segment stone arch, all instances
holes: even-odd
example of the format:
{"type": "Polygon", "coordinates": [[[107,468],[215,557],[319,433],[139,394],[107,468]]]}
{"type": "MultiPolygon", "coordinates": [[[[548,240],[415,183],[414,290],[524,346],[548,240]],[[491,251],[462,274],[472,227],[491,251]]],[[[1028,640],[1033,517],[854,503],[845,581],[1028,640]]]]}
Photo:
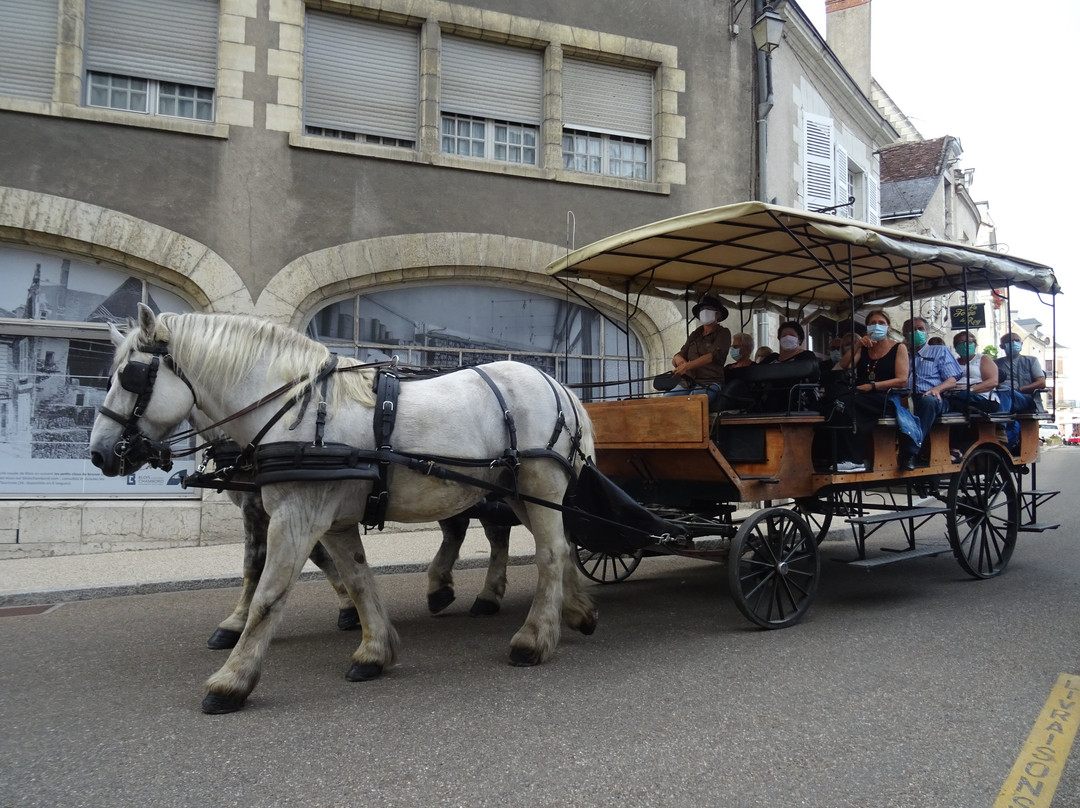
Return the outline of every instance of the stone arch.
{"type": "MultiPolygon", "coordinates": [[[[495,282],[558,298],[566,295],[566,288],[543,272],[543,268],[566,253],[564,247],[540,241],[479,233],[444,232],[381,237],[339,245],[300,256],[277,273],[260,295],[254,308],[257,314],[296,328],[303,326],[307,317],[320,305],[351,294],[371,292],[406,283],[437,283],[449,281],[495,282]]],[[[631,323],[650,367],[663,369],[669,355],[675,353],[667,348],[665,337],[675,321],[683,322],[673,304],[642,297],[631,323]]],[[[621,321],[626,304],[622,297],[592,283],[577,284],[576,291],[598,309],[621,321]]]]}
{"type": "Polygon", "coordinates": [[[242,279],[224,259],[205,245],[182,234],[130,215],[77,200],[10,187],[0,187],[0,241],[49,249],[109,262],[125,269],[131,269],[165,283],[187,295],[198,308],[211,312],[253,313],[254,308],[251,295],[242,279]]]}

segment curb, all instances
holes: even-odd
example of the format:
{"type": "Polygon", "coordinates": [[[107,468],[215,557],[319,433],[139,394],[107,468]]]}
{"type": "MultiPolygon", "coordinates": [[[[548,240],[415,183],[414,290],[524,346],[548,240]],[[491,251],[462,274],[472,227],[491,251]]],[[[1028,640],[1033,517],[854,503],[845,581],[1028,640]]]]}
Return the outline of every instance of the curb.
{"type": "MultiPolygon", "coordinates": [[[[47,605],[104,598],[186,591],[241,587],[244,577],[238,576],[186,579],[170,581],[113,585],[4,594],[0,592],[0,608],[47,605]]],[[[425,562],[392,562],[371,566],[375,575],[425,572],[428,566],[425,562]]],[[[488,563],[484,558],[460,559],[454,566],[455,570],[486,568],[488,563]]],[[[510,555],[507,566],[518,566],[532,564],[534,556],[530,555],[510,555]]],[[[305,571],[299,576],[298,581],[320,580],[323,576],[321,571],[305,571]]]]}

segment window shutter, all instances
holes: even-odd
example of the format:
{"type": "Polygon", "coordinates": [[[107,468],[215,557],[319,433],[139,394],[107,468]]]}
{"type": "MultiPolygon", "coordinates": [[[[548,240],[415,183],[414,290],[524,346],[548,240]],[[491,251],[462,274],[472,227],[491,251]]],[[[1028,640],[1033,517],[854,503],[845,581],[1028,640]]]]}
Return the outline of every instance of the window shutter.
{"type": "Polygon", "coordinates": [[[867,198],[867,222],[872,225],[876,225],[880,224],[880,208],[879,185],[878,178],[867,171],[866,176],[867,198]]]}
{"type": "MultiPolygon", "coordinates": [[[[849,173],[848,156],[845,150],[838,146],[835,151],[835,161],[834,165],[835,183],[834,199],[836,204],[844,203],[852,194],[852,188],[849,182],[849,173]]],[[[854,216],[853,206],[845,205],[835,211],[839,215],[850,218],[854,216]]]]}
{"type": "Polygon", "coordinates": [[[832,206],[834,189],[833,152],[833,125],[831,119],[804,112],[803,143],[803,196],[806,209],[811,210],[832,206]]]}
{"type": "Polygon", "coordinates": [[[58,5],[54,2],[29,2],[25,0],[0,0],[0,93],[45,101],[51,101],[56,68],[57,26],[58,5]]]}
{"type": "Polygon", "coordinates": [[[442,42],[440,65],[440,107],[442,111],[527,124],[538,125],[542,122],[543,58],[541,51],[499,45],[483,41],[444,35],[442,42]]]}
{"type": "Polygon", "coordinates": [[[154,0],[86,0],[86,66],[88,70],[205,87],[216,87],[219,9],[216,0],[154,0]]]}
{"type": "Polygon", "coordinates": [[[642,139],[651,139],[653,128],[653,72],[620,67],[603,63],[565,58],[563,65],[563,117],[565,126],[609,134],[629,136],[642,139]]]}
{"type": "Polygon", "coordinates": [[[308,125],[412,141],[417,140],[419,92],[419,35],[415,29],[364,21],[340,15],[311,11],[306,16],[304,39],[304,121],[308,125]]]}

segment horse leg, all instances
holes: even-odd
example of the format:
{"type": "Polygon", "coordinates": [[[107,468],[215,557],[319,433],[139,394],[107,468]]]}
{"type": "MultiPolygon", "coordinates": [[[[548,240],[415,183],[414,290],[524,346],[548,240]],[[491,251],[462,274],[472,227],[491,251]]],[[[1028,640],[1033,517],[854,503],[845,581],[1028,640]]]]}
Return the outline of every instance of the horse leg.
{"type": "MultiPolygon", "coordinates": [[[[566,535],[561,512],[536,504],[518,502],[514,511],[534,536],[537,573],[537,587],[527,619],[511,641],[510,664],[519,666],[534,665],[545,661],[553,655],[560,636],[560,617],[571,627],[589,635],[595,630],[597,619],[596,609],[582,587],[580,578],[572,568],[571,547],[566,535]]],[[[564,488],[551,484],[551,466],[545,463],[523,466],[519,474],[519,480],[522,490],[541,500],[561,501],[564,488]]]]}
{"type": "Polygon", "coordinates": [[[321,539],[334,561],[343,583],[356,606],[362,633],[362,642],[352,656],[352,664],[345,677],[350,681],[364,681],[376,678],[396,660],[399,641],[398,634],[391,623],[379,595],[373,573],[367,562],[357,524],[353,524],[327,533],[321,539]]]}
{"type": "Polygon", "coordinates": [[[598,611],[585,591],[582,577],[569,554],[575,551],[569,536],[564,534],[564,542],[566,549],[567,559],[563,567],[563,582],[564,598],[562,615],[568,626],[587,636],[595,632],[598,621],[598,611]]]}
{"type": "Polygon", "coordinates": [[[352,601],[333,561],[321,542],[314,546],[309,558],[324,574],[337,595],[339,608],[337,624],[338,629],[344,631],[352,630],[358,627],[360,623],[356,607],[352,601]]]}
{"type": "Polygon", "coordinates": [[[267,536],[269,518],[263,506],[259,491],[245,493],[237,499],[234,495],[233,500],[241,509],[244,528],[244,541],[243,584],[241,594],[232,614],[220,623],[207,642],[208,649],[217,650],[229,649],[235,646],[247,621],[249,608],[265,564],[267,536]]]}
{"type": "Polygon", "coordinates": [[[289,589],[299,576],[308,555],[319,537],[329,526],[324,523],[315,525],[310,510],[305,515],[308,519],[301,518],[304,508],[297,509],[294,501],[292,509],[285,505],[271,517],[267,533],[267,551],[266,562],[252,600],[244,630],[224,665],[207,680],[207,693],[202,702],[202,710],[207,713],[223,713],[238,710],[258,682],[266,652],[283,611],[289,589]],[[286,510],[300,510],[291,519],[280,514],[286,510]]]}
{"type": "Polygon", "coordinates": [[[438,522],[443,538],[438,550],[427,568],[428,585],[427,598],[429,611],[434,614],[442,611],[455,600],[452,569],[458,558],[470,521],[468,517],[459,514],[438,522]]]}
{"type": "Polygon", "coordinates": [[[484,587],[475,600],[469,612],[474,616],[494,615],[500,610],[507,583],[507,570],[511,527],[503,524],[487,524],[482,517],[481,522],[490,545],[491,552],[484,587]]]}

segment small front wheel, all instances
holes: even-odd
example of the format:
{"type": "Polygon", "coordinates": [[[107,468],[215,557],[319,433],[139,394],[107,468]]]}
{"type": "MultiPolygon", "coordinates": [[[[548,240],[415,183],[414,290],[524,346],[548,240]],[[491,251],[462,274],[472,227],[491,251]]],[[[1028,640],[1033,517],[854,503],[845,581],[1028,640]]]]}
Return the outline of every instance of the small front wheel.
{"type": "Polygon", "coordinates": [[[770,508],[756,512],[745,520],[732,540],[728,565],[729,585],[737,607],[750,621],[763,628],[774,629],[787,627],[799,621],[808,609],[816,592],[820,567],[818,543],[805,521],[795,511],[784,508],[770,508]]]}
{"type": "Polygon", "coordinates": [[[575,544],[572,556],[575,564],[584,575],[595,582],[607,584],[620,582],[626,579],[636,570],[643,556],[643,549],[627,554],[610,554],[587,549],[575,544]]]}

